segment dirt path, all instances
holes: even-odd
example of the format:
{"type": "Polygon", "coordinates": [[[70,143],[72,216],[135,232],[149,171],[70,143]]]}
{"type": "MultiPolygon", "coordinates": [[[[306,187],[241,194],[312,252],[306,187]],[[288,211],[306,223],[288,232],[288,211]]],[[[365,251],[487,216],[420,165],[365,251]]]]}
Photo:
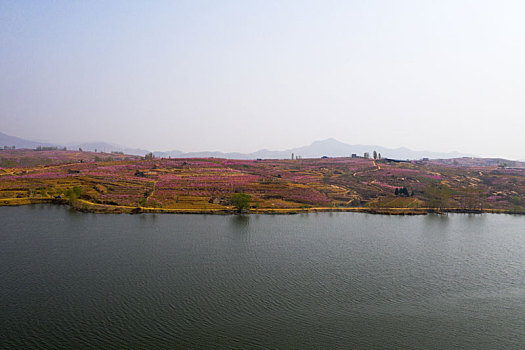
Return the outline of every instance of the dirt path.
{"type": "Polygon", "coordinates": [[[153,189],[150,194],[146,197],[146,204],[152,196],[153,196],[156,189],[156,185],[158,181],[158,179],[156,180],[154,180],[153,185],[153,189]]]}

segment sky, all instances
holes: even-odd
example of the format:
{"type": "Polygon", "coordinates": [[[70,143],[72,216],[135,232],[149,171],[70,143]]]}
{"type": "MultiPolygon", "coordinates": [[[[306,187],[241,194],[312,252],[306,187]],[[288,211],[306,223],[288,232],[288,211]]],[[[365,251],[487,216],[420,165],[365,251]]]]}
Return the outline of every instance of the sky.
{"type": "Polygon", "coordinates": [[[352,144],[368,144],[445,152],[452,151],[525,160],[525,1],[373,1],[274,1],[270,0],[252,1],[11,1],[1,0],[0,5],[0,132],[25,138],[62,143],[102,141],[155,150],[202,151],[206,150],[249,152],[261,149],[287,149],[331,137],[352,144]]]}

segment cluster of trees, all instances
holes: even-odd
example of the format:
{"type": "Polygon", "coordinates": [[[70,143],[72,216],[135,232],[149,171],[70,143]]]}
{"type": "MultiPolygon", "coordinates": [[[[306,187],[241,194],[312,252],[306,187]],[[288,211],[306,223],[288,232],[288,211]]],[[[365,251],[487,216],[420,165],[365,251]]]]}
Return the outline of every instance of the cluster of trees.
{"type": "MultiPolygon", "coordinates": [[[[381,159],[381,153],[378,153],[378,152],[374,150],[373,153],[373,158],[374,160],[381,159]]],[[[365,152],[363,158],[368,159],[370,159],[370,154],[367,152],[365,152]]]]}
{"type": "Polygon", "coordinates": [[[71,188],[66,189],[65,195],[69,200],[70,201],[71,205],[75,206],[77,203],[78,199],[82,194],[82,188],[78,186],[74,186],[71,190],[71,188]]]}
{"type": "MultiPolygon", "coordinates": [[[[59,150],[59,148],[54,146],[39,146],[34,149],[37,151],[52,151],[59,150]]],[[[65,147],[63,147],[62,150],[67,150],[67,148],[65,147]]]]}
{"type": "Polygon", "coordinates": [[[457,191],[459,206],[464,209],[470,210],[474,210],[483,209],[483,204],[485,196],[482,190],[478,188],[466,187],[467,188],[462,188],[457,191]]]}
{"type": "Polygon", "coordinates": [[[437,185],[439,186],[432,185],[428,185],[425,189],[424,193],[427,198],[428,202],[430,208],[439,209],[443,209],[449,207],[449,202],[451,195],[451,191],[448,185],[444,184],[437,185]]]}
{"type": "Polygon", "coordinates": [[[14,150],[17,148],[13,145],[14,146],[9,146],[5,145],[3,146],[3,150],[14,150]]]}
{"type": "Polygon", "coordinates": [[[396,188],[394,193],[395,193],[396,196],[404,196],[406,197],[413,196],[414,194],[413,190],[409,195],[409,192],[407,188],[405,187],[401,187],[403,188],[396,188]]]}
{"type": "Polygon", "coordinates": [[[150,200],[148,204],[148,198],[146,197],[144,197],[140,199],[138,203],[140,207],[147,207],[156,208],[160,205],[154,200],[150,200]]]}
{"type": "Polygon", "coordinates": [[[114,158],[110,156],[106,157],[101,157],[95,156],[94,159],[95,162],[110,162],[115,160],[114,158]]]}
{"type": "Polygon", "coordinates": [[[34,149],[37,151],[50,151],[61,150],[66,151],[67,149],[67,147],[63,147],[61,148],[54,146],[39,146],[34,149]]]}

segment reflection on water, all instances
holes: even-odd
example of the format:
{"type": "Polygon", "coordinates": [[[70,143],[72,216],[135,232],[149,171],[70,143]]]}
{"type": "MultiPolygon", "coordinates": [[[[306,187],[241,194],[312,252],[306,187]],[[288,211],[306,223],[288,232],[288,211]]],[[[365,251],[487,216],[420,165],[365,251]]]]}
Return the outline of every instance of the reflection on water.
{"type": "Polygon", "coordinates": [[[245,230],[248,226],[250,222],[250,216],[241,214],[239,215],[234,215],[230,216],[230,222],[232,227],[236,230],[245,230]]]}
{"type": "MultiPolygon", "coordinates": [[[[482,222],[487,216],[489,214],[482,214],[468,213],[463,215],[467,218],[466,219],[474,221],[476,223],[482,222]]],[[[495,214],[498,215],[502,215],[502,214],[495,214]]],[[[508,214],[504,214],[503,215],[507,215],[508,214]]]]}
{"type": "MultiPolygon", "coordinates": [[[[151,213],[147,213],[149,214],[143,214],[137,215],[139,218],[141,222],[153,222],[157,221],[157,217],[162,214],[151,213]]],[[[167,215],[169,215],[168,213],[167,215]]]]}
{"type": "Polygon", "coordinates": [[[434,225],[435,224],[441,225],[445,225],[449,223],[449,214],[429,214],[424,216],[425,220],[425,223],[434,225]]]}
{"type": "Polygon", "coordinates": [[[57,206],[27,206],[0,209],[0,348],[157,348],[280,349],[383,349],[521,349],[525,341],[525,290],[525,217],[502,215],[462,215],[386,216],[350,213],[317,213],[293,215],[106,215],[81,213],[57,206]]]}

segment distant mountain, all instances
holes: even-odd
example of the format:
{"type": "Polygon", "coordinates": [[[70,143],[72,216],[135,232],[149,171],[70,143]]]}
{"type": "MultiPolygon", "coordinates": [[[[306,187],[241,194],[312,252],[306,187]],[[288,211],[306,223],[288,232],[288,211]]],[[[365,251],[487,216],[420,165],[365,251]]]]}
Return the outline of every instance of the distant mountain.
{"type": "Polygon", "coordinates": [[[26,148],[33,149],[39,146],[48,147],[52,147],[56,145],[50,143],[34,141],[28,140],[13,136],[8,135],[0,132],[0,148],[3,148],[5,146],[10,146],[8,147],[14,146],[17,148],[26,148]]]}
{"type": "MultiPolygon", "coordinates": [[[[188,158],[213,157],[218,158],[241,159],[286,159],[291,158],[292,153],[296,156],[307,158],[316,158],[324,156],[333,157],[348,157],[353,154],[362,155],[367,151],[371,155],[374,150],[381,154],[382,158],[407,159],[419,159],[423,158],[440,159],[445,159],[465,157],[472,157],[472,155],[462,154],[457,152],[445,153],[426,151],[415,151],[404,147],[400,148],[391,149],[375,145],[352,145],[344,143],[332,138],[324,140],[316,141],[307,146],[278,151],[274,151],[265,149],[250,153],[240,153],[236,152],[228,153],[213,151],[191,152],[184,152],[176,150],[166,152],[160,151],[153,153],[157,157],[188,158]]],[[[91,143],[68,144],[66,148],[74,150],[81,148],[85,151],[94,151],[110,153],[113,152],[122,152],[125,154],[143,156],[151,151],[137,148],[132,148],[105,142],[93,142],[91,143]]],[[[27,140],[20,138],[0,133],[0,149],[5,145],[10,146],[14,145],[17,148],[35,148],[39,146],[53,146],[64,147],[60,145],[27,140]]]]}
{"type": "MultiPolygon", "coordinates": [[[[70,144],[66,147],[71,150],[76,150],[81,148],[85,151],[94,151],[111,153],[112,152],[123,152],[124,154],[145,156],[144,155],[150,152],[148,150],[132,148],[130,148],[114,144],[102,142],[95,142],[91,143],[70,144]]],[[[46,147],[54,147],[63,148],[64,145],[28,140],[2,133],[0,133],[0,148],[7,146],[14,146],[18,149],[34,149],[39,146],[46,147]]]]}
{"type": "Polygon", "coordinates": [[[340,157],[349,156],[353,154],[363,155],[365,152],[369,152],[371,156],[374,150],[381,154],[382,158],[408,159],[433,158],[453,158],[467,156],[467,155],[456,152],[448,153],[425,151],[415,151],[404,147],[391,149],[376,145],[352,145],[343,143],[335,139],[331,138],[330,139],[313,142],[311,145],[290,150],[292,153],[305,157],[319,157],[325,155],[335,157],[340,157]]]}
{"type": "Polygon", "coordinates": [[[150,151],[143,149],[131,148],[110,143],[102,142],[92,142],[90,143],[71,144],[66,147],[69,149],[75,150],[80,148],[84,151],[93,151],[110,153],[113,152],[123,152],[123,154],[144,156],[146,154],[150,151]]]}
{"type": "Polygon", "coordinates": [[[265,149],[250,153],[234,153],[212,152],[195,152],[185,153],[180,151],[162,152],[154,152],[155,156],[160,157],[172,157],[176,158],[197,157],[209,157],[239,159],[284,159],[291,158],[292,153],[296,156],[307,158],[316,158],[324,156],[333,157],[348,157],[353,154],[362,155],[367,151],[371,155],[374,150],[381,154],[384,158],[404,159],[439,158],[443,159],[463,157],[472,155],[461,154],[457,152],[445,153],[426,151],[415,151],[403,147],[401,148],[391,149],[375,145],[354,145],[346,144],[335,139],[331,138],[325,140],[313,142],[311,145],[279,151],[273,151],[265,149]]]}

